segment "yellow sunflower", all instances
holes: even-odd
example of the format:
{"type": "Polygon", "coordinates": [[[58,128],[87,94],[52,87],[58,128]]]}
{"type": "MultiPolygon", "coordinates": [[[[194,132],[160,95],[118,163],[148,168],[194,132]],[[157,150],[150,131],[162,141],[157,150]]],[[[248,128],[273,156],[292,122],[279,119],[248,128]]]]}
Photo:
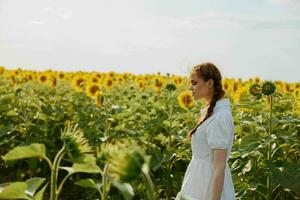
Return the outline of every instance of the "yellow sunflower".
{"type": "Polygon", "coordinates": [[[181,92],[178,96],[177,99],[180,106],[181,107],[187,110],[188,109],[194,106],[195,103],[191,92],[189,91],[183,91],[185,92],[181,92]]]}
{"type": "Polygon", "coordinates": [[[64,79],[65,77],[65,73],[63,72],[58,72],[57,77],[60,79],[64,79]]]}
{"type": "Polygon", "coordinates": [[[56,76],[52,76],[50,80],[50,85],[53,89],[54,88],[57,86],[57,80],[56,76]]]}
{"type": "Polygon", "coordinates": [[[104,84],[105,82],[105,87],[110,90],[113,86],[114,84],[114,80],[112,78],[108,77],[107,79],[106,77],[104,84]]]}
{"type": "Polygon", "coordinates": [[[100,85],[92,82],[91,82],[87,84],[86,90],[86,94],[91,97],[95,97],[96,96],[96,92],[100,91],[101,87],[100,89],[100,85]]]}
{"type": "Polygon", "coordinates": [[[4,73],[5,69],[3,66],[0,66],[0,75],[4,73]]]}
{"type": "Polygon", "coordinates": [[[93,76],[89,76],[91,77],[89,78],[91,82],[95,83],[97,83],[95,84],[100,83],[100,78],[98,76],[94,75],[91,75],[93,76]]]}
{"type": "Polygon", "coordinates": [[[49,77],[48,76],[46,73],[39,73],[38,76],[38,81],[43,84],[48,82],[49,77]]]}
{"type": "Polygon", "coordinates": [[[77,74],[79,75],[75,75],[72,80],[73,85],[76,90],[80,92],[84,91],[86,79],[83,75],[77,74]]]}
{"type": "Polygon", "coordinates": [[[144,90],[145,86],[145,81],[143,80],[139,80],[137,83],[139,88],[142,90],[144,90]]]}
{"type": "Polygon", "coordinates": [[[157,76],[157,78],[156,76],[153,80],[153,83],[152,88],[157,91],[160,91],[163,86],[164,86],[164,82],[162,78],[157,76]]]}

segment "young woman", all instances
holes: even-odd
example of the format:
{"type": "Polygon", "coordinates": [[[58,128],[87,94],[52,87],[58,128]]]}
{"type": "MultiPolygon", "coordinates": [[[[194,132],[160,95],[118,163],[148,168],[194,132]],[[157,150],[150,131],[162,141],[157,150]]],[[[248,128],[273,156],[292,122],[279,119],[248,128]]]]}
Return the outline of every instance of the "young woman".
{"type": "Polygon", "coordinates": [[[230,168],[227,162],[230,155],[234,137],[234,125],[231,111],[229,98],[224,98],[225,92],[222,88],[222,79],[221,74],[217,67],[211,63],[205,63],[194,66],[190,75],[190,90],[191,90],[195,100],[203,99],[207,102],[207,106],[201,109],[201,116],[199,122],[196,127],[191,130],[188,134],[188,138],[191,139],[192,154],[192,158],[186,170],[181,189],[178,193],[175,200],[235,200],[235,193],[230,168]]]}

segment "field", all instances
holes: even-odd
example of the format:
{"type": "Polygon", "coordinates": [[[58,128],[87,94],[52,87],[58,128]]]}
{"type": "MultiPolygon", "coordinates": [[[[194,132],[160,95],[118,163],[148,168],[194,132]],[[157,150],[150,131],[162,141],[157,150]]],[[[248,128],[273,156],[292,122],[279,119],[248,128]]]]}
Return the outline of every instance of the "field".
{"type": "MultiPolygon", "coordinates": [[[[150,74],[140,75],[112,72],[105,73],[97,72],[29,71],[20,69],[10,70],[0,67],[0,181],[0,199],[63,199],[113,199],[133,199],[137,200],[172,199],[180,189],[185,170],[191,158],[191,145],[186,133],[195,126],[200,109],[205,105],[202,101],[194,102],[192,95],[187,91],[189,83],[186,77],[172,75],[150,74]]],[[[262,80],[257,76],[247,80],[225,78],[222,83],[226,93],[226,97],[230,98],[235,125],[235,141],[229,162],[232,172],[237,199],[273,200],[300,199],[300,83],[287,83],[279,80],[274,82],[262,80]]]]}

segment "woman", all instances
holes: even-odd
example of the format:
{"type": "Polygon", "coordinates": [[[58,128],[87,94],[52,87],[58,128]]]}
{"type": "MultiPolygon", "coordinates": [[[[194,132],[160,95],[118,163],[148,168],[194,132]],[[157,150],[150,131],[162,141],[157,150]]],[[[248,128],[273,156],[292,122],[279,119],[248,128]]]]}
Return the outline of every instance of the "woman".
{"type": "Polygon", "coordinates": [[[192,158],[185,173],[181,189],[177,195],[175,200],[231,200],[235,199],[235,193],[230,168],[227,162],[230,155],[234,137],[234,125],[230,106],[230,102],[228,98],[224,98],[225,92],[222,88],[222,78],[219,70],[213,63],[204,63],[194,66],[190,75],[190,89],[195,99],[196,100],[203,99],[207,101],[207,106],[201,109],[201,117],[197,126],[188,133],[188,138],[191,139],[192,154],[192,158]]]}

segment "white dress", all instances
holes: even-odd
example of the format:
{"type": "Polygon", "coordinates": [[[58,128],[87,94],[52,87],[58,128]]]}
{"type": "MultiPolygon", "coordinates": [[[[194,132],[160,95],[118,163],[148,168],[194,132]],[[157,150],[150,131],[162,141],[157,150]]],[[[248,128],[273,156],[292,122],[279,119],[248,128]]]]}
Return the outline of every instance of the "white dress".
{"type": "MultiPolygon", "coordinates": [[[[213,149],[227,149],[225,173],[222,193],[220,200],[235,200],[235,192],[230,169],[228,163],[228,159],[231,153],[234,136],[234,125],[230,105],[230,101],[227,97],[217,101],[213,110],[213,114],[201,124],[193,135],[191,140],[192,158],[186,170],[182,184],[181,190],[177,194],[175,200],[211,200],[213,163],[212,165],[213,157],[213,149]]],[[[207,107],[201,110],[201,116],[204,117],[207,111],[207,107]]]]}

